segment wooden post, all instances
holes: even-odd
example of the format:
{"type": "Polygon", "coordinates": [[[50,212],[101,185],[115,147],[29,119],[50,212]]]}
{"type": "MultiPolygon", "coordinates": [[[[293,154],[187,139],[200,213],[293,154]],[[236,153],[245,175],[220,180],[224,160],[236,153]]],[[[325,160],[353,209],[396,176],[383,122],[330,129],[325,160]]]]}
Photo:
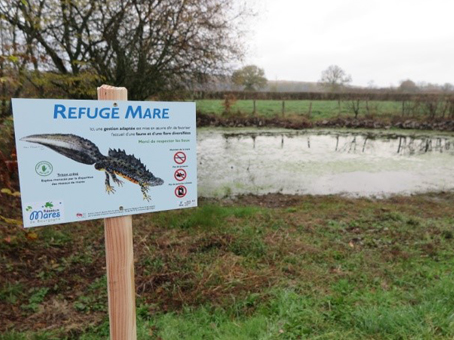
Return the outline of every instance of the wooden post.
{"type": "Polygon", "coordinates": [[[285,117],[285,102],[283,99],[282,104],[282,117],[285,117]]]}
{"type": "Polygon", "coordinates": [[[254,98],[253,103],[253,114],[255,117],[257,112],[256,111],[256,101],[254,98]]]}
{"type": "Polygon", "coordinates": [[[312,101],[311,100],[309,107],[308,116],[309,120],[311,118],[312,108],[312,101]]]}
{"type": "MultiPolygon", "coordinates": [[[[108,286],[108,296],[110,331],[110,340],[136,340],[136,325],[135,295],[134,272],[133,243],[132,220],[131,216],[117,217],[104,219],[105,235],[107,280],[108,286]]],[[[127,89],[114,87],[106,85],[102,85],[98,90],[98,100],[114,100],[123,101],[127,100],[127,89]]]]}

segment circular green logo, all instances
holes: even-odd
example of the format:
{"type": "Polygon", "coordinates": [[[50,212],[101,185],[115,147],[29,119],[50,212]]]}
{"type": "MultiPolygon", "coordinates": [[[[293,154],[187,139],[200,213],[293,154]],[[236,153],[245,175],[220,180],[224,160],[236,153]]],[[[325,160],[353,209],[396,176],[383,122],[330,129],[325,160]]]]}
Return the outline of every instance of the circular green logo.
{"type": "Polygon", "coordinates": [[[46,161],[42,161],[36,164],[38,165],[35,166],[35,170],[38,175],[43,176],[47,176],[51,174],[53,170],[53,168],[52,164],[46,161]]]}

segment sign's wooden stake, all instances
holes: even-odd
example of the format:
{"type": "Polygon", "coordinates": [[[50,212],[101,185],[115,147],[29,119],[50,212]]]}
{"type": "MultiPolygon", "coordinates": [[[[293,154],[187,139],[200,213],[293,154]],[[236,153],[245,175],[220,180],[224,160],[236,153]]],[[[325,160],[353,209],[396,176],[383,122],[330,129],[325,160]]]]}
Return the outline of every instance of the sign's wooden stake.
{"type": "MultiPolygon", "coordinates": [[[[108,287],[108,296],[110,328],[110,340],[136,340],[136,321],[135,298],[133,244],[132,220],[131,216],[104,218],[105,236],[107,277],[108,287]]],[[[106,85],[102,85],[98,90],[98,100],[114,100],[123,101],[127,100],[127,89],[114,87],[106,85]]]]}

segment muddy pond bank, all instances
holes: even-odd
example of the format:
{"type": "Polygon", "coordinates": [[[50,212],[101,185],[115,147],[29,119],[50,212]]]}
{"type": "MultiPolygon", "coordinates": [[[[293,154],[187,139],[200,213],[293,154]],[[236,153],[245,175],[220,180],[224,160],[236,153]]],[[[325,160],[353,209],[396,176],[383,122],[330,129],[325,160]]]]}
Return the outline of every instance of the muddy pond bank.
{"type": "Polygon", "coordinates": [[[454,121],[449,119],[441,119],[421,120],[410,118],[397,116],[391,117],[380,117],[368,118],[362,117],[358,118],[348,117],[335,118],[317,121],[312,121],[305,116],[273,117],[268,117],[254,116],[239,114],[227,116],[222,116],[197,112],[197,127],[259,127],[276,128],[297,129],[320,128],[334,128],[389,129],[450,131],[454,131],[454,121]]]}

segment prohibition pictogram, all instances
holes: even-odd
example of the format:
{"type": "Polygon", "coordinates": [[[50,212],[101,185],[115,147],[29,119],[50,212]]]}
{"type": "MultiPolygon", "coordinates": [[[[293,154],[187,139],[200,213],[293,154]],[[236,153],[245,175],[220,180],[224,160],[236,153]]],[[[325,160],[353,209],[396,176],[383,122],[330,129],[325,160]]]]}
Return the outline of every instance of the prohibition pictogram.
{"type": "Polygon", "coordinates": [[[181,185],[177,187],[176,187],[175,191],[175,195],[179,198],[183,198],[187,193],[187,188],[185,186],[181,185]]]}
{"type": "Polygon", "coordinates": [[[187,175],[186,171],[183,169],[177,169],[174,174],[174,178],[178,181],[182,181],[186,179],[187,175]]]}
{"type": "Polygon", "coordinates": [[[185,153],[181,151],[178,152],[174,154],[174,160],[176,163],[181,165],[182,164],[186,161],[186,157],[187,158],[185,153]]]}

